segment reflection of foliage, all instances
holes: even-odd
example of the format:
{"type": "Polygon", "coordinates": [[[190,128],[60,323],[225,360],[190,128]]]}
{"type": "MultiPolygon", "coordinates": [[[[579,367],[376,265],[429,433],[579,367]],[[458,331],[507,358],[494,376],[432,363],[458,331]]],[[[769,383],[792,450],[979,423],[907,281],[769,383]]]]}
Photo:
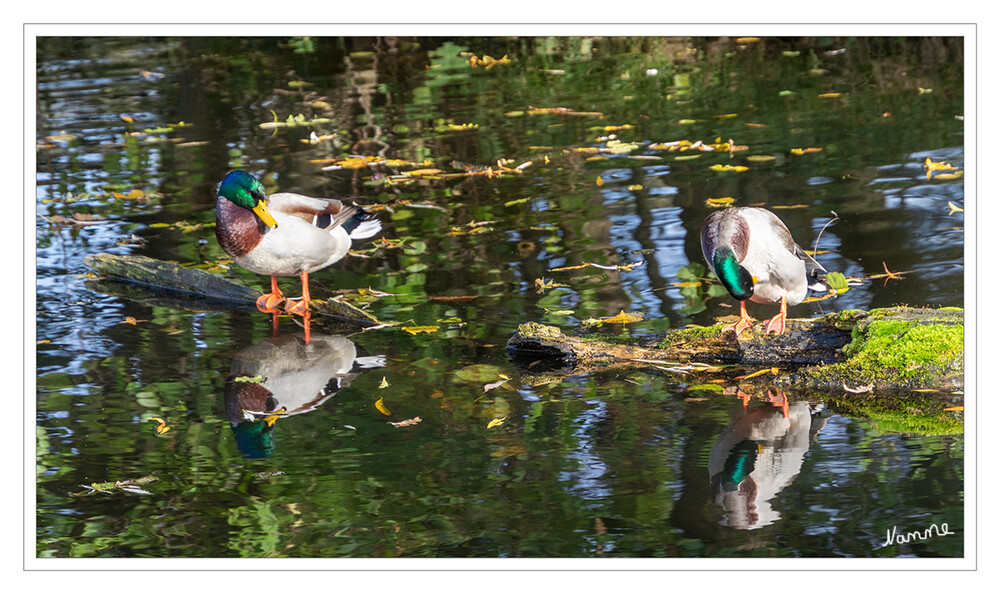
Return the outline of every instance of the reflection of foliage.
{"type": "Polygon", "coordinates": [[[693,262],[678,270],[677,275],[681,282],[674,285],[680,287],[680,292],[686,303],[684,307],[678,309],[679,313],[690,315],[698,313],[706,309],[705,303],[708,299],[728,296],[726,289],[720,284],[711,281],[715,280],[707,277],[708,271],[706,267],[698,262],[693,262]]]}
{"type": "MultiPolygon", "coordinates": [[[[684,207],[687,228],[694,229],[706,197],[746,196],[784,179],[862,171],[903,147],[948,146],[960,125],[961,59],[919,63],[916,54],[953,55],[962,45],[940,40],[835,40],[849,51],[837,58],[807,48],[795,55],[781,53],[791,42],[653,38],[388,40],[299,38],[289,39],[191,38],[155,47],[168,77],[122,81],[90,107],[105,114],[82,128],[46,130],[36,151],[52,176],[40,190],[45,216],[91,214],[117,221],[70,232],[42,226],[38,246],[44,249],[66,234],[74,252],[93,249],[110,224],[118,237],[140,232],[157,257],[201,264],[224,258],[212,236],[214,187],[225,167],[240,165],[268,172],[267,187],[330,196],[348,195],[384,207],[385,241],[354,246],[360,255],[314,275],[317,293],[353,292],[379,318],[404,327],[362,334],[356,341],[370,352],[390,353],[389,387],[379,394],[380,377],[363,376],[320,410],[277,423],[278,457],[245,461],[226,426],[220,394],[233,350],[271,333],[270,320],[254,314],[188,312],[146,303],[66,305],[83,297],[40,293],[39,310],[71,318],[64,332],[39,324],[39,353],[38,491],[40,556],[662,556],[824,554],[832,545],[849,556],[880,554],[850,530],[813,536],[805,529],[829,519],[819,509],[840,509],[854,494],[806,489],[786,493],[787,501],[811,497],[786,519],[786,545],[767,545],[719,530],[706,515],[703,457],[732,414],[726,399],[703,384],[688,392],[662,378],[637,372],[520,385],[503,354],[503,342],[517,324],[537,315],[599,319],[637,310],[635,279],[655,273],[612,241],[624,208],[684,207]],[[79,484],[154,473],[161,478],[153,496],[67,498],[79,484]],[[509,56],[509,64],[472,68],[463,54],[509,56]],[[76,337],[92,334],[113,346],[109,354],[86,352],[76,337]],[[665,178],[678,192],[663,199],[644,192],[665,178]],[[171,431],[157,436],[141,418],[169,418],[171,431]],[[93,322],[100,307],[116,308],[108,328],[93,322]],[[157,121],[121,120],[124,111],[152,113],[157,121]],[[709,166],[746,165],[744,173],[712,173],[709,166]],[[645,175],[653,164],[669,163],[669,177],[645,175]],[[536,294],[535,278],[566,286],[536,294]],[[143,324],[117,324],[129,314],[143,324]],[[346,73],[321,68],[349,64],[346,73]],[[622,169],[622,184],[607,169],[622,169]]],[[[921,444],[935,456],[899,489],[901,469],[873,458],[870,471],[854,477],[859,497],[898,501],[902,493],[934,493],[933,509],[961,509],[961,450],[921,444]]],[[[664,299],[667,323],[705,310],[707,301],[727,293],[694,261],[676,272],[682,304],[664,299]]],[[[80,60],[117,56],[115,41],[52,38],[41,53],[80,60]]],[[[39,118],[48,118],[67,98],[41,89],[39,118]]],[[[234,267],[228,272],[258,288],[267,280],[234,267]]],[[[854,189],[847,182],[813,189],[838,196],[854,189]]],[[[818,448],[810,459],[859,454],[818,448]]],[[[941,555],[961,554],[961,545],[940,541],[941,555]]],[[[127,63],[131,72],[155,65],[127,63]]]]}

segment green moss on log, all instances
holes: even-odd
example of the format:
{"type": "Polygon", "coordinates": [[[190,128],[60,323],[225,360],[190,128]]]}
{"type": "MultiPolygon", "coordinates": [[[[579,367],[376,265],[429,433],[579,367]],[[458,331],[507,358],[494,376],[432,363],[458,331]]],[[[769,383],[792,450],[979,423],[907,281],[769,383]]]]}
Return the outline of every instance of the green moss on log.
{"type": "Polygon", "coordinates": [[[806,375],[814,380],[833,385],[847,381],[850,385],[870,384],[900,388],[917,388],[932,384],[939,387],[956,387],[962,385],[964,365],[964,311],[955,308],[939,309],[888,308],[874,310],[859,320],[852,330],[852,341],[842,349],[845,359],[841,362],[807,370],[806,375]]]}

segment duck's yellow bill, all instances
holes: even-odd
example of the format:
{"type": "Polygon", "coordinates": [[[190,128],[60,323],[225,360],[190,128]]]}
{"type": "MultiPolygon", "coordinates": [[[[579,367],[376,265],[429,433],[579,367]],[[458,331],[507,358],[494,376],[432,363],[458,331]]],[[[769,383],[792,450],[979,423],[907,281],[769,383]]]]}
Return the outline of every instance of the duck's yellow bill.
{"type": "Polygon", "coordinates": [[[265,224],[272,228],[277,228],[277,223],[273,217],[269,212],[264,201],[259,201],[252,209],[265,224]]]}

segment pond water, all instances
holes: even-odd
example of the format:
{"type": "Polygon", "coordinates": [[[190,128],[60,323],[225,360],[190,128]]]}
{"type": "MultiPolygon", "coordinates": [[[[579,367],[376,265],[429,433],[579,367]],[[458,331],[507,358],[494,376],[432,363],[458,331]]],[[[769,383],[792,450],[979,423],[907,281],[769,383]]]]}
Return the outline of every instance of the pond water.
{"type": "MultiPolygon", "coordinates": [[[[264,38],[41,38],[37,40],[36,263],[37,268],[36,553],[37,557],[160,557],[964,557],[965,518],[963,413],[936,414],[930,427],[871,412],[885,398],[912,417],[962,404],[962,393],[889,395],[785,391],[788,412],[758,393],[745,406],[729,385],[693,385],[685,375],[642,366],[544,381],[511,363],[504,345],[520,324],[534,320],[574,332],[588,319],[641,312],[643,321],[606,330],[610,334],[650,335],[735,314],[737,304],[706,279],[697,232],[716,201],[772,208],[810,250],[820,233],[818,261],[859,281],[838,298],[791,307],[790,317],[903,304],[925,307],[964,306],[963,73],[963,46],[960,38],[264,38]],[[350,293],[388,327],[353,333],[314,321],[308,346],[296,321],[240,308],[94,279],[82,259],[97,253],[134,254],[200,267],[264,290],[268,280],[234,266],[214,238],[216,186],[235,167],[252,172],[272,191],[353,198],[380,209],[382,235],[354,245],[355,255],[310,277],[313,298],[350,293]],[[253,384],[232,378],[261,375],[287,414],[272,422],[243,420],[241,411],[261,404],[253,384]],[[886,544],[887,535],[945,525],[952,534],[886,544]],[[349,155],[393,160],[361,166],[349,155]],[[926,159],[955,168],[927,172],[926,159]]],[[[749,305],[758,320],[774,315],[776,307],[749,305]]],[[[298,279],[284,279],[285,294],[299,295],[298,279]]]]}

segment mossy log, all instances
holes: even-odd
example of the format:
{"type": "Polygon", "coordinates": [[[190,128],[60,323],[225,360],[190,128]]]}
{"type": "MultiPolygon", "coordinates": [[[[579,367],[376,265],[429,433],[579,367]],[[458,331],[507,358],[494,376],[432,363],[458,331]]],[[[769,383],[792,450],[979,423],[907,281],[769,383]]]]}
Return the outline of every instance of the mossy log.
{"type": "MultiPolygon", "coordinates": [[[[201,304],[217,304],[221,306],[255,307],[255,302],[262,292],[217,275],[198,269],[184,267],[176,263],[153,259],[143,256],[101,253],[84,258],[83,263],[106,281],[95,286],[101,292],[124,295],[143,299],[156,298],[169,300],[173,303],[196,300],[201,304]],[[122,282],[138,286],[138,291],[114,286],[122,282]]],[[[331,318],[339,322],[347,322],[365,327],[373,326],[380,323],[375,317],[352,305],[336,298],[324,300],[311,300],[311,307],[315,314],[331,318]]]]}
{"type": "Polygon", "coordinates": [[[635,339],[604,335],[570,336],[553,327],[532,323],[522,324],[507,344],[508,354],[528,372],[568,375],[632,366],[653,366],[661,370],[698,376],[709,372],[718,374],[720,365],[734,365],[733,376],[772,367],[766,380],[774,385],[858,390],[871,389],[915,389],[962,390],[964,383],[964,311],[957,308],[926,309],[895,307],[869,311],[852,310],[810,319],[788,319],[783,335],[765,335],[761,322],[742,332],[738,339],[731,331],[723,335],[721,325],[674,330],[660,337],[635,339]]]}

